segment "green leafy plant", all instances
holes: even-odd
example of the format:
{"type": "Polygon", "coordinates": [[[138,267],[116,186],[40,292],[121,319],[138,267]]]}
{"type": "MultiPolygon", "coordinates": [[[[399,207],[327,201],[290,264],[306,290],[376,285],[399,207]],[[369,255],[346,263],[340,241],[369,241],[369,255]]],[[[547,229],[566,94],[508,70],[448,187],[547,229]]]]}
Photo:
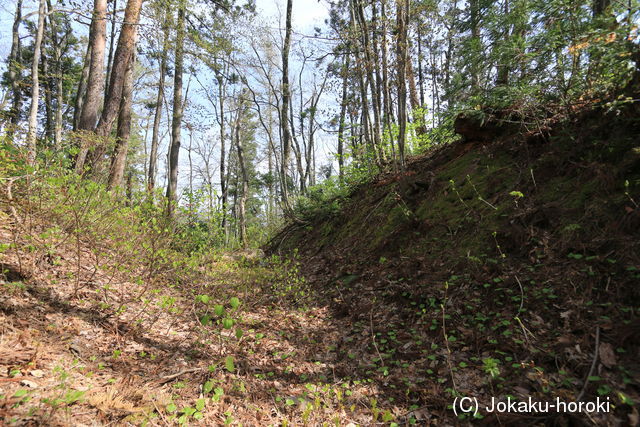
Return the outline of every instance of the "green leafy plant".
{"type": "Polygon", "coordinates": [[[499,366],[500,362],[498,359],[490,358],[483,358],[483,369],[486,374],[490,376],[491,380],[497,378],[500,374],[500,370],[499,366]]]}

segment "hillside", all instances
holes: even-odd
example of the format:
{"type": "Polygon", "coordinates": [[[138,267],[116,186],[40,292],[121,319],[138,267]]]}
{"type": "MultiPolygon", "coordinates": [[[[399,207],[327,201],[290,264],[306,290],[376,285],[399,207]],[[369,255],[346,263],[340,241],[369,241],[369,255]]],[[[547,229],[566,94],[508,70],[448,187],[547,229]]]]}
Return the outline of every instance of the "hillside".
{"type": "Polygon", "coordinates": [[[584,110],[547,126],[544,132],[533,132],[495,121],[458,123],[457,130],[465,135],[464,140],[411,160],[405,172],[383,175],[330,204],[341,209],[320,208],[305,224],[291,224],[272,240],[271,250],[281,253],[296,252],[313,287],[329,301],[333,314],[342,327],[342,339],[336,344],[336,371],[349,376],[373,376],[384,388],[385,394],[413,405],[431,417],[449,417],[453,396],[475,396],[482,402],[490,402],[490,396],[591,401],[609,395],[616,406],[612,413],[583,415],[557,414],[501,415],[490,422],[525,424],[574,422],[638,424],[637,409],[624,403],[637,402],[640,383],[638,304],[640,300],[640,150],[637,137],[640,126],[636,107],[614,114],[598,108],[584,110]]]}
{"type": "Polygon", "coordinates": [[[307,211],[307,217],[286,227],[271,240],[268,259],[255,251],[183,253],[194,237],[192,228],[161,219],[152,203],[131,207],[100,186],[56,170],[3,180],[0,265],[3,271],[0,304],[0,420],[10,425],[346,425],[446,425],[470,423],[513,425],[637,425],[640,396],[639,296],[640,270],[640,160],[638,108],[627,107],[614,114],[598,108],[577,112],[570,118],[549,120],[540,134],[488,117],[484,122],[464,117],[455,126],[465,139],[410,160],[404,172],[386,174],[352,189],[349,195],[307,211]],[[471,397],[490,407],[492,398],[593,403],[599,398],[611,404],[609,412],[575,413],[548,412],[455,414],[453,404],[462,397],[471,397]]]}

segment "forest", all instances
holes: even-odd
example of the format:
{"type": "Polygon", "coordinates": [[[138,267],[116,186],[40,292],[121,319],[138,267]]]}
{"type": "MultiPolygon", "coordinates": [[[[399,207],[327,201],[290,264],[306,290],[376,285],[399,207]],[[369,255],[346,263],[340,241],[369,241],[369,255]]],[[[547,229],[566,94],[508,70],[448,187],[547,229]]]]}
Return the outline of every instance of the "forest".
{"type": "Polygon", "coordinates": [[[245,426],[496,425],[639,425],[640,386],[640,1],[630,0],[10,0],[0,10],[0,425],[241,425],[245,426]]]}

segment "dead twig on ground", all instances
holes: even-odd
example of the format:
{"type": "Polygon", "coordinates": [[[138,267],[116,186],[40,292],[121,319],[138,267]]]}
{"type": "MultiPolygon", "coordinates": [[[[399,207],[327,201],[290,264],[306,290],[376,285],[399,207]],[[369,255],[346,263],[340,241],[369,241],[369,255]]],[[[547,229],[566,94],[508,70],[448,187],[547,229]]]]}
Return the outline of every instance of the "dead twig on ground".
{"type": "Polygon", "coordinates": [[[161,379],[159,383],[161,385],[165,384],[176,378],[188,373],[192,373],[202,371],[202,368],[189,368],[182,370],[174,374],[168,375],[161,377],[161,379]]]}
{"type": "Polygon", "coordinates": [[[593,374],[597,363],[599,350],[600,338],[600,329],[599,324],[596,328],[596,333],[594,353],[592,363],[590,369],[586,378],[583,386],[580,392],[576,398],[576,402],[580,402],[582,398],[583,398],[589,383],[589,379],[593,374]]]}

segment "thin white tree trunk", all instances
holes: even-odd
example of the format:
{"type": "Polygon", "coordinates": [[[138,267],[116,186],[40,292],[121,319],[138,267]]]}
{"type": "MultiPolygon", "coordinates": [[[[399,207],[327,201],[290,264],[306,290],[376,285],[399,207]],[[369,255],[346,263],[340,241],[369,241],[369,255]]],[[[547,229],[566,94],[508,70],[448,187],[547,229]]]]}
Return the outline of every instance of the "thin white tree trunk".
{"type": "Polygon", "coordinates": [[[34,48],[34,54],[32,64],[32,93],[28,124],[27,145],[28,150],[27,157],[27,161],[30,166],[35,165],[36,152],[37,120],[39,96],[39,75],[38,75],[41,52],[41,47],[43,36],[46,11],[46,0],[39,0],[38,24],[34,48]]]}

